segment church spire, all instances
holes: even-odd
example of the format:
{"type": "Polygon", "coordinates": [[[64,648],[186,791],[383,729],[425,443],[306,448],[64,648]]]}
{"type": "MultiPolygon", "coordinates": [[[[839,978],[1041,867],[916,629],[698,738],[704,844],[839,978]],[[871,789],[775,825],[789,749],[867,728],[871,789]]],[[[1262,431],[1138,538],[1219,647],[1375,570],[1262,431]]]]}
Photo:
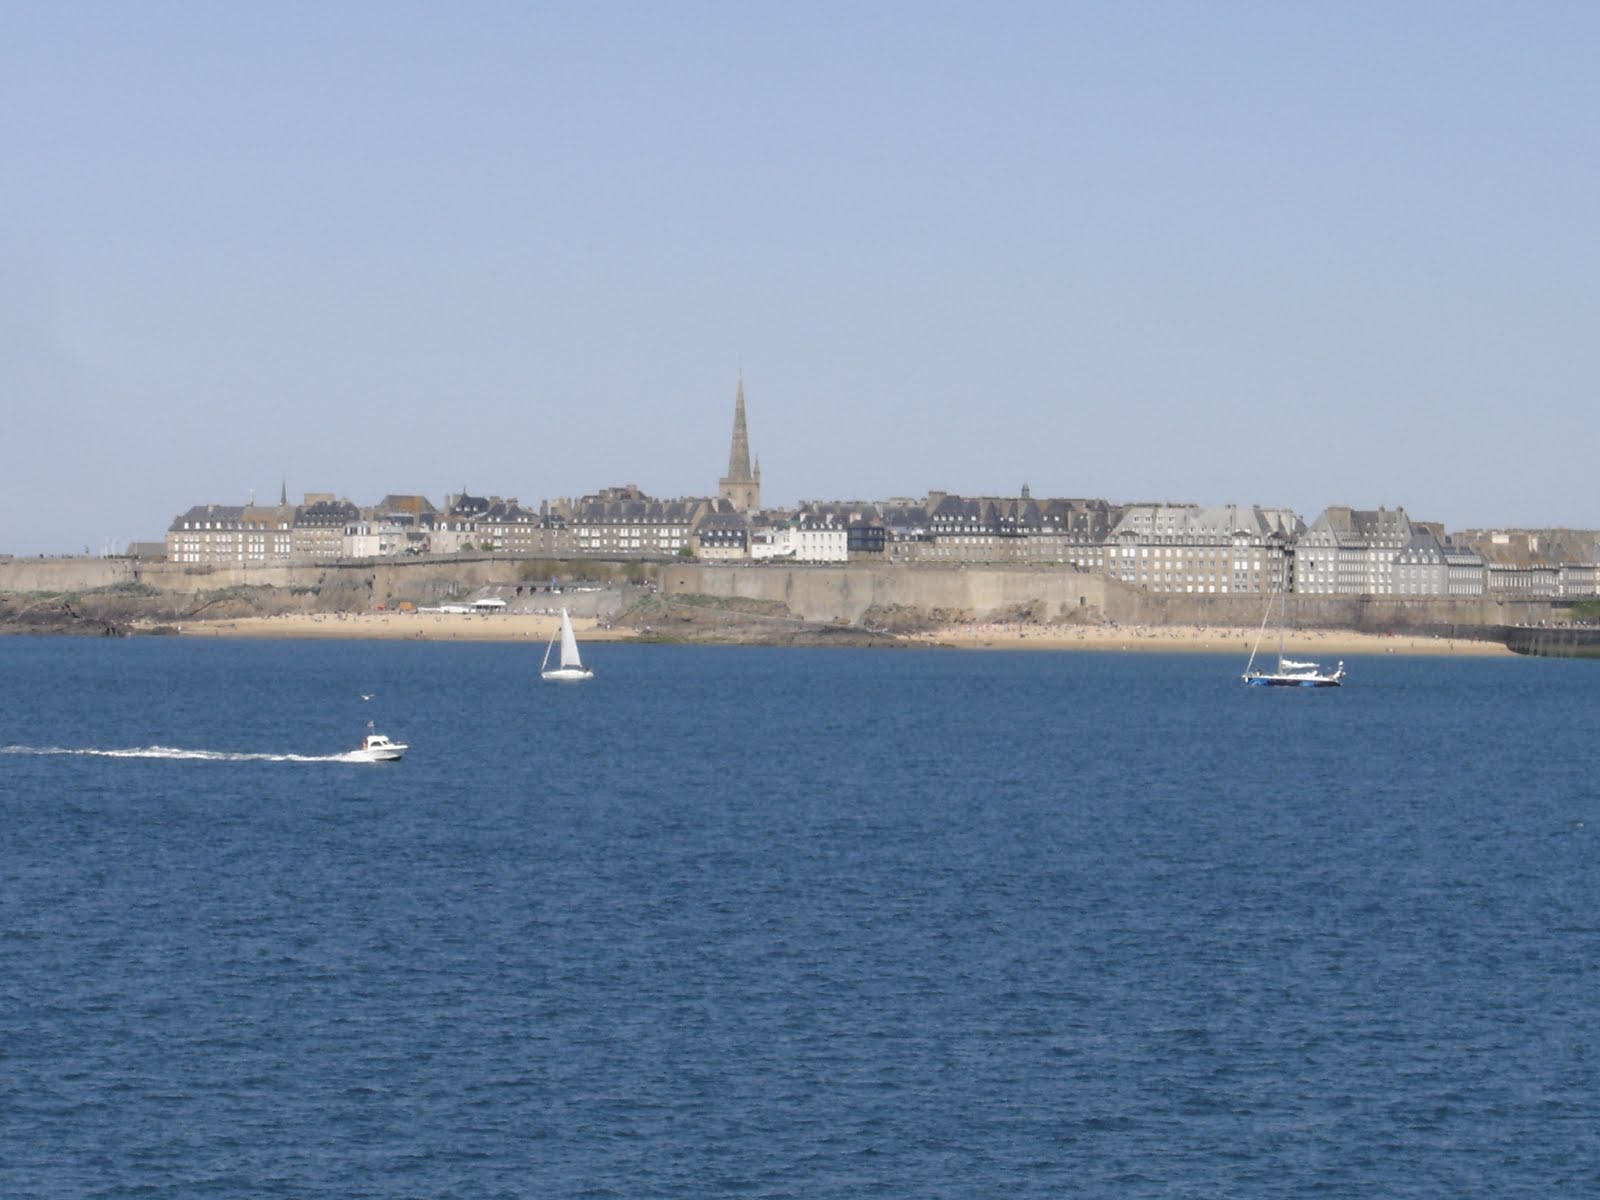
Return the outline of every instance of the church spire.
{"type": "Polygon", "coordinates": [[[732,438],[730,452],[728,478],[734,481],[751,479],[750,454],[746,421],[742,371],[739,376],[732,438]]]}
{"type": "Polygon", "coordinates": [[[741,512],[753,512],[760,508],[759,472],[752,473],[751,460],[746,420],[742,370],[739,375],[732,438],[730,447],[728,475],[720,481],[719,496],[741,512]]]}

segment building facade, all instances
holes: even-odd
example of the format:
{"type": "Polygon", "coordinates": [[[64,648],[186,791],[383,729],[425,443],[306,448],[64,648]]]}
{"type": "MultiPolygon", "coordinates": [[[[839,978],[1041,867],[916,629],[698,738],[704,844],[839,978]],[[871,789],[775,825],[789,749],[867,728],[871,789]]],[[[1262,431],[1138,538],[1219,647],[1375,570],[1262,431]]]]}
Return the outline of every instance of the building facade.
{"type": "Polygon", "coordinates": [[[1413,527],[1403,508],[1366,510],[1340,506],[1326,508],[1299,538],[1294,551],[1294,590],[1309,594],[1342,595],[1390,595],[1395,594],[1394,570],[1397,557],[1413,540],[1413,527]]]}
{"type": "Polygon", "coordinates": [[[1233,505],[1206,507],[1189,504],[1132,504],[1120,511],[1106,546],[1106,573],[1126,583],[1153,591],[1192,594],[1260,594],[1291,590],[1291,546],[1299,519],[1287,511],[1233,505]]]}

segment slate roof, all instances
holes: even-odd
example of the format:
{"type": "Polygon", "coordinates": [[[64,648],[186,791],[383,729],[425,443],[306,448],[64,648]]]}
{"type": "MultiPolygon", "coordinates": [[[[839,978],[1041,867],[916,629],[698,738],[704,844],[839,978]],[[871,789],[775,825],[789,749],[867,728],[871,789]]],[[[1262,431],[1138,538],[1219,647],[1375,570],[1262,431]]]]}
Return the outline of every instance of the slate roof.
{"type": "Polygon", "coordinates": [[[480,521],[486,523],[513,524],[539,524],[540,518],[537,512],[523,508],[514,500],[495,500],[479,517],[480,521]]]}
{"type": "Polygon", "coordinates": [[[1203,541],[1238,537],[1285,540],[1292,535],[1292,525],[1287,532],[1285,514],[1278,510],[1264,510],[1256,506],[1224,505],[1212,506],[1182,505],[1130,505],[1123,509],[1111,533],[1120,537],[1165,536],[1203,541]]]}
{"type": "Polygon", "coordinates": [[[1329,506],[1312,524],[1307,532],[1329,534],[1340,545],[1366,546],[1385,539],[1409,538],[1412,526],[1402,506],[1395,509],[1358,510],[1345,506],[1329,506]]]}
{"type": "Polygon", "coordinates": [[[333,526],[341,526],[360,519],[360,511],[355,505],[347,500],[321,501],[297,509],[294,523],[296,527],[310,527],[323,528],[333,526]]]}
{"type": "Polygon", "coordinates": [[[1535,530],[1497,531],[1471,530],[1457,536],[1458,540],[1474,547],[1490,562],[1500,566],[1532,566],[1549,564],[1586,565],[1600,561],[1600,531],[1567,529],[1539,529],[1535,530]]]}
{"type": "Polygon", "coordinates": [[[242,520],[245,506],[233,506],[206,504],[197,505],[174,519],[168,531],[183,531],[186,521],[189,528],[202,527],[209,522],[212,527],[237,528],[242,520]]]}
{"type": "Polygon", "coordinates": [[[607,525],[630,524],[656,525],[661,524],[686,524],[692,521],[703,506],[709,506],[709,511],[732,511],[725,501],[711,501],[691,499],[657,500],[648,498],[607,500],[596,497],[585,497],[574,508],[571,520],[573,524],[607,525]]]}

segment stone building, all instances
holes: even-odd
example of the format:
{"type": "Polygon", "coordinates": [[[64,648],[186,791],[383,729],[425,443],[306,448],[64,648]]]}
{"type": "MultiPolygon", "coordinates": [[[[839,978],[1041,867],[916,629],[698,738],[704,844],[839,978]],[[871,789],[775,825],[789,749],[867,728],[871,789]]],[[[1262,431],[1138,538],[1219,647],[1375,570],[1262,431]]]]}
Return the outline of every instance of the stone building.
{"type": "Polygon", "coordinates": [[[1362,510],[1340,506],[1326,508],[1300,536],[1294,550],[1293,590],[1307,594],[1338,595],[1395,595],[1394,569],[1397,556],[1412,542],[1413,527],[1403,508],[1362,510]]]}
{"type": "Polygon", "coordinates": [[[636,485],[609,488],[571,504],[566,517],[573,554],[596,557],[659,558],[675,556],[689,545],[699,521],[711,514],[737,512],[728,501],[699,499],[658,500],[644,495],[636,485]]]}
{"type": "Polygon", "coordinates": [[[304,555],[337,558],[342,554],[342,519],[335,526],[325,523],[328,509],[318,508],[312,533],[301,519],[311,506],[335,504],[330,496],[315,495],[315,505],[295,507],[287,503],[286,488],[277,505],[197,505],[175,518],[165,537],[167,560],[187,564],[221,566],[251,566],[288,563],[304,555]]]}
{"type": "Polygon", "coordinates": [[[244,544],[244,561],[248,564],[286,563],[291,560],[293,552],[293,526],[297,510],[288,503],[285,483],[280,490],[280,498],[277,506],[249,504],[245,506],[239,521],[244,544]]]}
{"type": "Polygon", "coordinates": [[[886,523],[891,530],[890,556],[899,560],[941,563],[1021,563],[1070,565],[1084,569],[1098,569],[1104,561],[1104,541],[1110,525],[1110,508],[1104,501],[1065,499],[1035,500],[1026,484],[1018,497],[969,497],[932,491],[923,503],[924,521],[905,526],[902,519],[913,514],[904,510],[886,523]]]}
{"type": "Polygon", "coordinates": [[[1508,599],[1587,599],[1600,594],[1600,531],[1555,528],[1538,529],[1468,530],[1456,538],[1481,553],[1485,563],[1485,593],[1508,599]]]}
{"type": "Polygon", "coordinates": [[[438,512],[426,497],[414,494],[387,494],[377,505],[361,509],[359,519],[346,527],[345,551],[346,557],[359,558],[425,554],[431,552],[433,527],[438,512]]]}
{"type": "Polygon", "coordinates": [[[538,512],[521,506],[515,498],[490,497],[489,507],[476,519],[479,548],[519,555],[560,556],[569,550],[564,520],[551,514],[547,503],[541,505],[538,512]]]}
{"type": "Polygon", "coordinates": [[[244,561],[243,515],[245,506],[197,505],[175,518],[166,535],[166,550],[168,561],[198,565],[241,565],[244,561]]]}
{"type": "Polygon", "coordinates": [[[726,502],[720,500],[707,503],[709,509],[702,514],[693,526],[690,548],[697,557],[710,561],[740,561],[749,557],[751,549],[751,533],[745,516],[728,506],[726,502]]]}
{"type": "Polygon", "coordinates": [[[346,528],[361,521],[360,509],[348,500],[334,499],[330,494],[323,494],[314,499],[308,495],[307,502],[297,509],[291,532],[292,554],[298,560],[336,560],[345,556],[344,540],[346,528]]]}
{"type": "Polygon", "coordinates": [[[491,499],[485,496],[474,496],[464,490],[460,493],[447,494],[442,509],[435,515],[432,526],[431,551],[437,554],[452,554],[467,550],[477,550],[480,537],[477,520],[490,509],[491,499]]]}
{"type": "Polygon", "coordinates": [[[1436,523],[1413,522],[1411,538],[1396,554],[1392,570],[1392,584],[1396,595],[1427,596],[1482,596],[1485,588],[1485,563],[1483,557],[1470,546],[1455,543],[1436,523]]]}
{"type": "Polygon", "coordinates": [[[897,497],[878,506],[879,517],[885,530],[885,555],[888,561],[910,563],[925,561],[933,547],[926,502],[897,497]]]}
{"type": "Polygon", "coordinates": [[[1298,519],[1289,511],[1232,505],[1207,507],[1191,504],[1136,504],[1123,507],[1107,539],[1105,571],[1111,576],[1155,592],[1179,592],[1187,594],[1259,594],[1289,590],[1290,544],[1297,531],[1298,519]]]}

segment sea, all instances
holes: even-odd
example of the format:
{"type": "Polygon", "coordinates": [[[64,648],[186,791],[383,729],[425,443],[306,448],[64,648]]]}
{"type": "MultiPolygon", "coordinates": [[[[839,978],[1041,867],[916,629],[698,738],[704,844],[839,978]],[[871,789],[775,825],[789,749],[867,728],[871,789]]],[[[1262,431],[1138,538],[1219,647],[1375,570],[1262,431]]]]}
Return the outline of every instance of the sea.
{"type": "Polygon", "coordinates": [[[0,638],[0,1197],[307,1198],[1572,1197],[1600,1194],[1600,662],[1376,655],[1352,660],[1341,690],[1247,689],[1233,655],[590,645],[590,683],[544,684],[531,644],[0,638]],[[368,722],[411,748],[398,765],[348,761],[368,722]]]}

